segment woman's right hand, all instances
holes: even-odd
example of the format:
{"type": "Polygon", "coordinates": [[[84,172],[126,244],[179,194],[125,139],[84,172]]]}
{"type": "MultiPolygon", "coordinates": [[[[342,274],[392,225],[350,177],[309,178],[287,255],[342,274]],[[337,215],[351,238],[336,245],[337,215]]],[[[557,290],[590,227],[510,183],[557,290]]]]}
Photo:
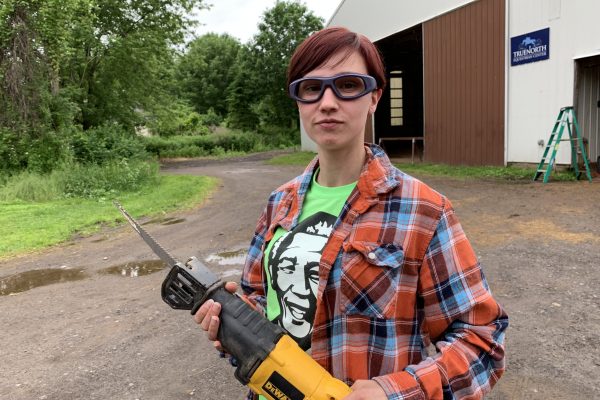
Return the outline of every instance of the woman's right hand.
{"type": "MultiPolygon", "coordinates": [[[[214,346],[218,351],[222,352],[224,351],[219,340],[217,340],[217,335],[220,323],[219,315],[221,311],[221,304],[210,299],[203,303],[195,314],[194,319],[207,334],[208,339],[212,341],[214,346]]],[[[227,282],[224,287],[228,291],[232,293],[236,293],[238,286],[236,282],[227,282]]]]}

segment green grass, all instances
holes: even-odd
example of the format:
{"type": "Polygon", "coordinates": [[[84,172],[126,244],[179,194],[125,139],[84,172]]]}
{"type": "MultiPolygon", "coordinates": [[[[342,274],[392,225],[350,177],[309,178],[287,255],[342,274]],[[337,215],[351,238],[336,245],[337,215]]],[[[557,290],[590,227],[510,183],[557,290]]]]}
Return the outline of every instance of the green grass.
{"type": "MultiPolygon", "coordinates": [[[[42,202],[6,201],[0,203],[0,259],[41,249],[68,240],[77,234],[86,235],[96,232],[104,226],[113,226],[125,221],[112,203],[112,199],[93,199],[73,198],[46,201],[42,202]]],[[[143,187],[140,191],[118,195],[118,199],[133,217],[158,215],[177,209],[190,208],[202,202],[217,186],[218,179],[209,177],[183,176],[159,176],[157,184],[143,187]]]]}
{"type": "MultiPolygon", "coordinates": [[[[488,179],[502,181],[523,181],[532,180],[535,172],[535,167],[522,167],[510,166],[506,167],[490,166],[452,166],[440,164],[419,164],[401,163],[402,164],[394,164],[402,171],[412,175],[417,175],[447,177],[457,179],[488,179]]],[[[268,161],[268,164],[275,165],[306,165],[311,161],[315,154],[311,152],[297,152],[278,156],[268,161]]],[[[560,181],[569,181],[574,180],[574,174],[567,171],[560,171],[552,174],[550,179],[560,181]]]]}
{"type": "MultiPolygon", "coordinates": [[[[401,170],[409,174],[431,176],[448,177],[458,179],[486,179],[502,181],[531,181],[534,176],[536,167],[523,167],[509,166],[505,167],[495,166],[453,166],[441,164],[418,164],[402,163],[400,164],[394,164],[401,170]]],[[[551,175],[553,180],[567,181],[574,180],[574,175],[568,172],[556,172],[551,175]]]]}

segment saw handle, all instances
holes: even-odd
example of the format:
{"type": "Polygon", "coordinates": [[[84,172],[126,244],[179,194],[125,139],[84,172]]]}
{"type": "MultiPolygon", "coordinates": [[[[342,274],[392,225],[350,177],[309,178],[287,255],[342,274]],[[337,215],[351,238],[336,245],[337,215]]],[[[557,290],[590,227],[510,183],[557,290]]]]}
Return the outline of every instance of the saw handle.
{"type": "MultiPolygon", "coordinates": [[[[228,292],[223,285],[211,292],[207,297],[221,304],[220,324],[217,336],[224,350],[235,358],[238,364],[235,373],[236,378],[243,384],[247,385],[257,368],[268,356],[284,333],[282,328],[272,323],[238,296],[228,292]]],[[[195,306],[194,309],[200,308],[195,306]]]]}

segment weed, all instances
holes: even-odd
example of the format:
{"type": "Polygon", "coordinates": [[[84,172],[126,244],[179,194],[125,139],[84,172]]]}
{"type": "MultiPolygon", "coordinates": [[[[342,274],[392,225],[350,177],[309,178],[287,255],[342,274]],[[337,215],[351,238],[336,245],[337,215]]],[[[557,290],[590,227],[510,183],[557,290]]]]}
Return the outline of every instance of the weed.
{"type": "Polygon", "coordinates": [[[60,168],[46,174],[24,171],[11,176],[4,176],[0,181],[0,201],[14,201],[41,202],[73,197],[92,198],[101,198],[116,193],[123,193],[135,191],[145,186],[155,183],[158,176],[158,162],[130,161],[124,160],[114,161],[101,165],[65,164],[60,168]]]}

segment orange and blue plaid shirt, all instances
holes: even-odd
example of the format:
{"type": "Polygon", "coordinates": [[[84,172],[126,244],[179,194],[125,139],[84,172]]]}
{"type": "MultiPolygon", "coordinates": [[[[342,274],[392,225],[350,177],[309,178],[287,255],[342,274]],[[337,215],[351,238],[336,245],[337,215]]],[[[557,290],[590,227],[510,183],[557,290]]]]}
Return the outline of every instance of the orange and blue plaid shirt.
{"type": "MultiPolygon", "coordinates": [[[[316,311],[311,343],[313,358],[334,376],[350,385],[358,379],[375,379],[391,399],[479,399],[489,392],[504,371],[504,333],[508,325],[508,316],[492,296],[475,254],[460,225],[449,200],[420,181],[401,172],[392,165],[382,149],[375,145],[367,145],[367,158],[356,187],[345,203],[321,256],[316,311]],[[435,354],[428,355],[429,343],[435,344],[435,354]]],[[[244,294],[260,308],[265,306],[266,281],[262,260],[265,247],[278,225],[289,231],[297,225],[303,202],[318,162],[316,157],[302,175],[273,191],[259,221],[250,247],[241,282],[244,294]]]]}

